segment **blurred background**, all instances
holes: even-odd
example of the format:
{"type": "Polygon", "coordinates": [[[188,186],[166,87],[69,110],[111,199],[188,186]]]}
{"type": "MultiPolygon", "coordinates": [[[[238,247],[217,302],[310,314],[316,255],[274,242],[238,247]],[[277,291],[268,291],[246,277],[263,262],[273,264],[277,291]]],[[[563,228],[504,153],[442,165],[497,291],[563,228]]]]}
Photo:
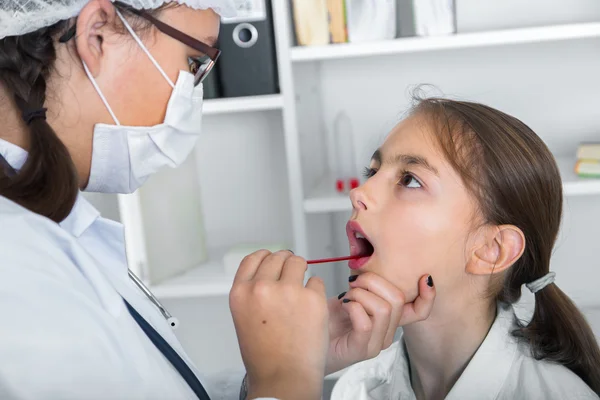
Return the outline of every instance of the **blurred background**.
{"type": "MultiPolygon", "coordinates": [[[[359,183],[361,169],[410,105],[411,89],[422,83],[433,85],[432,93],[485,103],[520,118],[542,137],[558,159],[565,187],[565,211],[562,229],[552,262],[558,285],[578,303],[600,338],[600,204],[600,150],[588,144],[600,141],[600,3],[596,0],[377,0],[248,0],[239,2],[240,16],[223,21],[219,44],[223,54],[205,86],[203,133],[192,156],[178,170],[168,170],[152,178],[142,190],[131,196],[86,195],[106,216],[125,223],[130,264],[181,323],[177,335],[203,372],[244,371],[228,306],[228,291],[241,257],[258,248],[290,249],[307,258],[347,255],[348,247],[344,227],[352,208],[346,191],[359,183]]],[[[348,268],[342,263],[314,267],[309,273],[323,277],[330,297],[346,289],[348,268]]],[[[327,379],[330,387],[336,376],[327,379]]]]}

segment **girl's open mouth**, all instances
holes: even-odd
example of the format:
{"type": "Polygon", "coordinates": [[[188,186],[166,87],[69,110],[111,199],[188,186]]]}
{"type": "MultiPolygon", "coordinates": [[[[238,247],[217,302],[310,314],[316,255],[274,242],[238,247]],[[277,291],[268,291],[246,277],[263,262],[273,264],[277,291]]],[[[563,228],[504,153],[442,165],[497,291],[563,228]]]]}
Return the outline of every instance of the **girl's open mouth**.
{"type": "Polygon", "coordinates": [[[361,256],[358,259],[350,260],[348,264],[350,269],[359,269],[365,265],[373,254],[375,250],[374,247],[360,226],[357,221],[348,221],[346,229],[350,247],[350,256],[361,256]]]}

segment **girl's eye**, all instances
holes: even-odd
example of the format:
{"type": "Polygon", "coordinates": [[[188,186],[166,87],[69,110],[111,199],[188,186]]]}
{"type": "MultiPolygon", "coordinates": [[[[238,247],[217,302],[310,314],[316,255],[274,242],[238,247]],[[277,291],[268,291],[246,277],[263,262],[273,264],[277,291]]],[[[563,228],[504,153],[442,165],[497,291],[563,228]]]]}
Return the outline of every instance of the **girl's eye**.
{"type": "Polygon", "coordinates": [[[404,172],[399,182],[399,184],[407,188],[415,189],[417,188],[421,188],[422,186],[419,182],[412,174],[404,172]]]}
{"type": "Polygon", "coordinates": [[[377,171],[376,169],[368,167],[365,167],[363,172],[363,176],[367,179],[375,175],[377,171]]]}

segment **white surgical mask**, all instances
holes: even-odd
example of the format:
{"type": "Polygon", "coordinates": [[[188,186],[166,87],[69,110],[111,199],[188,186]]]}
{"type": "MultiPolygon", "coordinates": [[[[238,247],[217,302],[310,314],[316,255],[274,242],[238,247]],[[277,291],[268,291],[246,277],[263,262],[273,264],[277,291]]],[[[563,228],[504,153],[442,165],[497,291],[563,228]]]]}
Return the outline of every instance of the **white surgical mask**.
{"type": "Polygon", "coordinates": [[[202,117],[203,84],[194,87],[194,77],[190,72],[180,71],[177,81],[173,84],[162,68],[158,64],[121,14],[117,11],[119,16],[131,34],[166,80],[173,88],[167,107],[164,123],[150,127],[128,126],[121,125],[88,69],[87,64],[83,63],[85,71],[113,119],[116,125],[98,124],[94,127],[92,159],[89,181],[85,191],[94,192],[127,194],[135,191],[152,175],[165,166],[174,167],[181,165],[192,151],[200,133],[202,117]]]}

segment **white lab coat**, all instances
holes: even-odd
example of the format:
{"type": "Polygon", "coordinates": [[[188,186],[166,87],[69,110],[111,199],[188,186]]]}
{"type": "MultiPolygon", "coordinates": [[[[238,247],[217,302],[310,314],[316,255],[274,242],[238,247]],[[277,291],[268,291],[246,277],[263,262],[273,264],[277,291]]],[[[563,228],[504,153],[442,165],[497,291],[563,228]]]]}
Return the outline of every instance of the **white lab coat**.
{"type": "MultiPolygon", "coordinates": [[[[499,304],[497,317],[485,339],[445,399],[452,400],[590,400],[599,398],[580,378],[564,366],[532,358],[527,344],[515,340],[510,334],[513,327],[514,313],[512,306],[499,304]]],[[[400,340],[384,351],[376,358],[362,362],[351,367],[340,377],[333,390],[331,400],[381,400],[385,399],[404,400],[416,399],[410,383],[408,359],[402,336],[400,340]]]]}
{"type": "MultiPolygon", "coordinates": [[[[237,399],[243,374],[234,378],[226,390],[212,386],[193,364],[162,315],[128,277],[123,229],[121,224],[100,217],[99,212],[80,194],[72,212],[60,225],[31,212],[0,196],[0,399],[15,399],[131,400],[140,399],[196,399],[195,395],[184,380],[142,331],[128,312],[122,299],[126,299],[182,357],[202,382],[212,399],[237,399]]],[[[0,139],[0,152],[14,168],[20,169],[28,154],[20,148],[0,139]]],[[[210,365],[203,365],[204,371],[210,371],[210,365]]]]}

